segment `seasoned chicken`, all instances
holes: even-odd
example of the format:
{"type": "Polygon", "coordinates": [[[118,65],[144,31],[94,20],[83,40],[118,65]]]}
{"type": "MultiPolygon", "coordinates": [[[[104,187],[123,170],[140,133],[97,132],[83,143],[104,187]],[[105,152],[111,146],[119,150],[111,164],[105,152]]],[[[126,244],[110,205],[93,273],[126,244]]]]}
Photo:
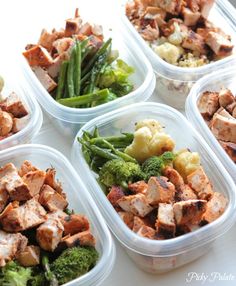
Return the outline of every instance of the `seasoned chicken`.
{"type": "Polygon", "coordinates": [[[219,93],[217,92],[211,92],[205,91],[201,96],[198,102],[198,107],[201,114],[206,120],[209,120],[219,108],[220,107],[219,102],[219,93]]]}
{"type": "Polygon", "coordinates": [[[221,89],[219,93],[219,100],[220,106],[225,107],[231,104],[235,101],[235,97],[229,89],[225,88],[223,89],[221,89]]]}
{"type": "Polygon", "coordinates": [[[151,177],[148,182],[148,188],[145,194],[147,198],[147,202],[154,206],[159,204],[157,203],[168,203],[173,201],[174,200],[175,192],[175,186],[170,182],[167,181],[169,180],[165,177],[151,177]]]}
{"type": "Polygon", "coordinates": [[[176,190],[181,190],[184,185],[185,184],[183,179],[181,175],[173,168],[168,166],[169,167],[166,167],[163,171],[163,175],[168,178],[171,183],[175,186],[176,190]]]}
{"type": "Polygon", "coordinates": [[[0,188],[0,213],[3,211],[7,203],[9,198],[9,194],[8,193],[5,189],[1,189],[1,186],[0,188]]]}
{"type": "Polygon", "coordinates": [[[107,194],[107,198],[114,207],[117,207],[118,205],[118,200],[122,198],[123,196],[124,198],[124,192],[122,188],[117,186],[112,186],[110,191],[108,195],[107,194]]]}
{"type": "Polygon", "coordinates": [[[137,230],[137,235],[141,236],[142,237],[150,239],[154,239],[156,231],[155,233],[155,230],[153,228],[145,225],[143,225],[143,227],[142,225],[138,231],[137,230]]]}
{"type": "Polygon", "coordinates": [[[38,195],[44,183],[46,174],[45,173],[45,172],[41,170],[37,170],[35,171],[31,171],[24,175],[22,178],[24,182],[27,186],[30,192],[30,194],[32,197],[38,195]]]}
{"type": "Polygon", "coordinates": [[[57,31],[48,32],[46,29],[43,29],[40,36],[38,43],[38,45],[42,46],[43,47],[49,51],[51,51],[53,47],[53,43],[59,38],[64,36],[64,31],[57,32],[57,31]]]}
{"type": "Polygon", "coordinates": [[[82,232],[72,235],[74,236],[67,236],[64,238],[63,238],[61,242],[68,247],[79,246],[95,246],[95,239],[94,237],[89,230],[87,230],[82,232]]]}
{"type": "Polygon", "coordinates": [[[8,211],[3,217],[1,214],[1,219],[0,219],[2,226],[5,231],[14,232],[22,231],[31,228],[35,227],[41,224],[45,221],[46,217],[46,212],[43,207],[39,204],[35,197],[22,205],[14,208],[13,209],[8,211]]]}
{"type": "Polygon", "coordinates": [[[191,30],[190,30],[184,40],[182,44],[182,47],[190,50],[198,52],[201,54],[206,54],[207,52],[207,51],[204,39],[198,34],[191,30]]]}
{"type": "Polygon", "coordinates": [[[207,201],[205,200],[189,200],[187,201],[183,201],[175,203],[174,203],[173,207],[175,220],[177,225],[183,225],[188,223],[197,224],[201,221],[202,216],[206,210],[207,201]]]}
{"type": "Polygon", "coordinates": [[[19,175],[22,177],[26,174],[31,171],[35,171],[38,170],[36,167],[31,164],[32,163],[27,160],[25,160],[22,164],[19,170],[18,171],[19,175]]]}
{"type": "Polygon", "coordinates": [[[173,207],[171,204],[161,203],[160,202],[158,209],[158,214],[156,224],[156,228],[160,234],[164,234],[165,236],[169,238],[174,237],[176,229],[176,225],[175,224],[173,207]]]}
{"type": "Polygon", "coordinates": [[[88,220],[84,215],[76,214],[73,214],[65,216],[62,222],[64,227],[64,235],[69,235],[67,234],[73,235],[77,233],[85,231],[90,229],[90,225],[88,220]]]}
{"type": "Polygon", "coordinates": [[[13,123],[12,132],[15,133],[16,133],[24,129],[27,125],[29,121],[30,117],[31,116],[27,115],[21,118],[15,118],[13,119],[13,123]]]}
{"type": "Polygon", "coordinates": [[[144,181],[139,181],[128,185],[129,190],[130,190],[134,193],[136,194],[139,193],[145,194],[147,190],[148,186],[148,184],[144,181]]]}
{"type": "Polygon", "coordinates": [[[3,112],[0,108],[0,136],[6,136],[11,132],[13,125],[13,120],[12,116],[8,113],[4,111],[3,112]]]}
{"type": "Polygon", "coordinates": [[[40,264],[40,249],[38,246],[30,245],[31,246],[26,246],[26,247],[22,252],[21,250],[17,256],[17,259],[20,264],[25,267],[35,266],[40,264]]]}
{"type": "Polygon", "coordinates": [[[53,59],[48,51],[43,47],[39,45],[36,45],[31,48],[23,52],[23,54],[28,62],[30,66],[38,66],[47,68],[48,67],[53,63],[53,59]]]}
{"type": "Polygon", "coordinates": [[[124,211],[131,212],[135,215],[142,217],[144,217],[149,213],[151,212],[153,208],[150,206],[145,195],[141,194],[137,194],[135,195],[125,196],[118,200],[118,204],[124,211]]]}
{"type": "Polygon", "coordinates": [[[6,263],[14,258],[18,252],[20,252],[24,250],[28,242],[28,239],[24,236],[22,234],[18,233],[12,234],[14,233],[7,233],[2,230],[0,230],[0,267],[6,266],[5,265],[6,263]]]}
{"type": "Polygon", "coordinates": [[[130,229],[133,229],[134,223],[134,216],[131,212],[119,211],[118,213],[120,217],[124,222],[130,229]]]}
{"type": "Polygon", "coordinates": [[[56,50],[59,56],[60,55],[64,54],[68,49],[72,47],[74,43],[73,39],[69,37],[64,37],[66,38],[62,38],[57,40],[53,43],[53,46],[56,50]]]}
{"type": "Polygon", "coordinates": [[[52,64],[47,70],[49,76],[54,79],[59,75],[60,68],[63,61],[65,61],[69,59],[69,51],[65,51],[67,52],[64,52],[57,56],[54,60],[52,64]]]}
{"type": "Polygon", "coordinates": [[[201,13],[199,12],[194,12],[188,8],[187,7],[183,7],[185,8],[182,8],[182,12],[184,20],[184,24],[187,26],[195,26],[197,23],[201,15],[201,13]]]}
{"type": "Polygon", "coordinates": [[[56,82],[49,76],[48,72],[41,67],[39,66],[33,66],[32,69],[40,82],[47,91],[50,92],[56,88],[57,86],[56,82]]]}
{"type": "Polygon", "coordinates": [[[44,183],[48,185],[64,196],[64,195],[61,184],[59,181],[57,181],[55,177],[56,177],[56,172],[54,168],[50,168],[46,170],[46,174],[45,181],[44,183]]]}
{"type": "Polygon", "coordinates": [[[180,13],[181,9],[184,4],[184,1],[182,0],[158,0],[157,2],[159,7],[163,8],[166,11],[174,15],[178,15],[180,13]]]}
{"type": "Polygon", "coordinates": [[[198,198],[194,191],[193,190],[189,185],[185,184],[186,185],[183,185],[179,191],[176,191],[175,197],[175,201],[184,201],[189,200],[196,199],[198,198]]]}
{"type": "Polygon", "coordinates": [[[226,152],[230,157],[233,161],[235,164],[236,162],[236,144],[234,143],[229,142],[225,142],[220,140],[219,142],[226,152]]]}
{"type": "Polygon", "coordinates": [[[227,56],[231,54],[234,46],[233,45],[230,40],[229,40],[223,36],[218,33],[213,32],[209,32],[206,38],[206,43],[214,52],[217,56],[227,56]]]}
{"type": "Polygon", "coordinates": [[[134,216],[133,222],[133,226],[132,230],[137,233],[141,227],[145,226],[146,225],[144,221],[144,220],[137,216],[134,216]]]}
{"type": "Polygon", "coordinates": [[[12,114],[14,117],[19,118],[23,117],[29,114],[28,113],[28,112],[24,105],[16,93],[13,92],[1,102],[0,103],[0,109],[2,109],[2,110],[12,114]]]}

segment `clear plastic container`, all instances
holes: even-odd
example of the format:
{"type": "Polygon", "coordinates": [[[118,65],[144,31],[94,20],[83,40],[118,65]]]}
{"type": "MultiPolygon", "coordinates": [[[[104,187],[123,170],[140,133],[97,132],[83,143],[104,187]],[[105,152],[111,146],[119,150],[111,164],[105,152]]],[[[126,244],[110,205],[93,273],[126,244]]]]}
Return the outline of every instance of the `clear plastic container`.
{"type": "Polygon", "coordinates": [[[235,67],[231,68],[223,69],[204,77],[197,82],[192,89],[186,102],[186,115],[193,125],[201,134],[224,165],[227,170],[231,175],[236,184],[236,165],[227,154],[215,137],[205,122],[199,111],[197,104],[199,99],[201,95],[204,91],[219,91],[223,87],[230,88],[235,95],[236,89],[236,74],[235,67]]]}
{"type": "Polygon", "coordinates": [[[42,112],[37,102],[32,95],[30,90],[26,82],[21,78],[17,71],[17,67],[14,67],[14,70],[10,69],[13,66],[8,62],[7,64],[2,61],[1,62],[0,74],[4,80],[4,87],[1,93],[3,98],[7,97],[11,92],[14,92],[21,98],[29,113],[30,117],[28,122],[24,129],[0,141],[0,150],[1,150],[17,145],[26,143],[30,143],[33,138],[37,135],[41,127],[43,119],[42,112]]]}
{"type": "Polygon", "coordinates": [[[190,150],[199,152],[202,164],[216,191],[223,193],[229,200],[228,206],[222,216],[212,223],[201,228],[195,231],[176,238],[160,241],[150,240],[139,236],[128,228],[119,216],[104,194],[96,180],[96,176],[90,169],[83,157],[80,145],[75,138],[72,153],[72,161],[76,169],[86,184],[88,189],[99,207],[108,225],[115,236],[126,250],[128,254],[139,267],[145,271],[153,273],[160,273],[172,270],[185,264],[199,257],[208,251],[214,240],[226,232],[232,226],[235,221],[236,213],[236,187],[233,181],[220,162],[199,134],[196,132],[183,115],[174,109],[165,105],[151,102],[145,102],[136,104],[120,109],[97,118],[89,122],[78,132],[77,137],[81,137],[83,130],[92,131],[96,125],[102,136],[120,134],[120,131],[125,132],[133,132],[135,122],[147,118],[152,118],[157,120],[164,126],[167,133],[170,134],[176,143],[176,150],[184,148],[190,148],[190,150]]]}
{"type": "MultiPolygon", "coordinates": [[[[96,13],[96,7],[92,12],[84,0],[79,3],[80,11],[83,19],[87,19],[93,23],[101,24],[103,27],[105,38],[112,37],[112,48],[119,51],[120,58],[126,61],[127,63],[135,68],[135,73],[130,77],[135,86],[134,91],[125,96],[108,103],[92,108],[70,108],[57,103],[45,89],[39,81],[23,56],[20,58],[22,71],[34,91],[34,95],[42,107],[47,113],[54,124],[65,136],[75,136],[81,126],[90,120],[105,113],[130,104],[133,103],[147,100],[153,93],[155,86],[155,76],[151,65],[137,45],[128,39],[124,40],[122,34],[117,31],[116,34],[113,30],[115,24],[113,20],[109,20],[112,14],[105,18],[103,14],[96,13]]],[[[66,18],[74,13],[73,8],[70,8],[70,13],[65,11],[64,16],[60,15],[61,20],[55,19],[49,15],[50,25],[42,19],[41,24],[41,29],[44,28],[54,27],[59,28],[63,26],[66,18]]],[[[40,35],[41,30],[34,31],[35,37],[26,41],[24,45],[31,42],[37,42],[40,35]]],[[[21,53],[24,49],[24,46],[22,46],[21,53]]]]}
{"type": "Polygon", "coordinates": [[[14,163],[18,168],[24,160],[29,160],[36,166],[43,169],[46,169],[52,165],[57,171],[57,177],[61,182],[68,199],[70,208],[74,209],[75,211],[86,215],[91,223],[91,230],[96,239],[96,248],[100,254],[100,258],[96,266],[86,274],[64,285],[73,286],[87,286],[100,285],[110,273],[114,264],[115,256],[115,247],[109,231],[99,211],[83,183],[67,159],[59,152],[53,149],[43,145],[29,144],[11,148],[0,152],[0,166],[10,162],[14,163]]]}
{"type": "MultiPolygon", "coordinates": [[[[124,9],[125,3],[129,0],[122,0],[121,23],[121,29],[128,32],[126,36],[129,38],[132,37],[142,49],[151,63],[156,75],[156,94],[167,104],[178,109],[184,109],[185,101],[190,90],[194,83],[203,76],[208,74],[213,71],[227,67],[234,58],[234,56],[230,56],[215,62],[201,67],[193,68],[188,68],[178,67],[168,63],[161,59],[149,46],[138,33],[132,24],[125,15],[125,11],[124,9]]],[[[236,14],[235,9],[228,1],[222,0],[218,0],[213,7],[208,19],[223,29],[223,31],[231,36],[233,44],[236,46],[236,14]]]]}

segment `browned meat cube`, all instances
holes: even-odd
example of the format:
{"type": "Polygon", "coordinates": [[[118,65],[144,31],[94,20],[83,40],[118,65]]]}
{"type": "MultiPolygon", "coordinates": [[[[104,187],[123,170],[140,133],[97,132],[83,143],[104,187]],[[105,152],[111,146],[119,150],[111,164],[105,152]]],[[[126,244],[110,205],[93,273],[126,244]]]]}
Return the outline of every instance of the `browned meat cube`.
{"type": "Polygon", "coordinates": [[[148,188],[146,192],[147,202],[151,205],[158,205],[160,202],[165,203],[173,202],[175,194],[175,189],[174,185],[170,182],[168,182],[166,177],[151,177],[148,182],[148,188]]]}
{"type": "Polygon", "coordinates": [[[32,197],[38,195],[44,183],[45,177],[45,172],[41,170],[37,170],[35,171],[31,171],[24,175],[22,178],[25,184],[26,184],[30,191],[30,193],[32,197]]]}
{"type": "Polygon", "coordinates": [[[108,199],[113,206],[116,207],[118,206],[118,200],[122,198],[123,196],[124,198],[124,193],[122,188],[118,186],[112,186],[110,191],[108,195],[107,196],[108,199]]]}
{"type": "Polygon", "coordinates": [[[59,35],[59,33],[55,31],[49,32],[45,29],[43,29],[40,36],[38,43],[38,45],[39,45],[45,48],[49,51],[51,51],[53,47],[53,43],[58,39],[59,35]]]}
{"type": "Polygon", "coordinates": [[[187,7],[188,7],[194,12],[198,12],[200,9],[200,1],[202,0],[188,0],[186,1],[187,7]]]}
{"type": "Polygon", "coordinates": [[[176,191],[175,200],[176,201],[184,201],[189,200],[196,199],[198,198],[194,191],[193,190],[189,185],[185,184],[179,191],[176,191]]]}
{"type": "Polygon", "coordinates": [[[137,233],[141,227],[146,225],[144,221],[144,220],[137,216],[134,216],[133,226],[132,230],[137,233]]]}
{"type": "Polygon", "coordinates": [[[54,168],[50,168],[46,170],[46,174],[45,181],[44,183],[48,185],[54,189],[59,193],[64,196],[63,190],[60,182],[55,178],[56,176],[56,170],[54,168]]]}
{"type": "Polygon", "coordinates": [[[173,168],[168,166],[169,167],[166,167],[163,171],[163,175],[167,177],[171,183],[175,185],[176,190],[180,190],[184,185],[185,184],[183,179],[181,175],[174,169],[173,168]]]}
{"type": "Polygon", "coordinates": [[[126,225],[131,229],[133,228],[134,224],[134,215],[132,213],[128,212],[121,211],[117,213],[119,214],[119,215],[126,225]]]}
{"type": "Polygon", "coordinates": [[[66,245],[67,247],[80,246],[95,246],[96,241],[95,240],[94,236],[91,234],[89,230],[88,230],[76,234],[72,236],[66,237],[62,239],[62,243],[66,245]]]}
{"type": "Polygon", "coordinates": [[[43,47],[39,45],[36,45],[31,48],[22,53],[23,54],[27,60],[30,66],[38,66],[47,68],[48,67],[53,63],[53,59],[47,50],[43,47]]]}
{"type": "Polygon", "coordinates": [[[223,194],[216,192],[215,191],[210,201],[208,201],[206,206],[206,210],[202,217],[202,221],[205,223],[209,223],[215,220],[222,215],[225,210],[228,203],[228,201],[223,194]]]}
{"type": "Polygon", "coordinates": [[[32,69],[40,82],[47,91],[50,92],[56,88],[57,87],[57,83],[49,76],[48,72],[41,67],[39,66],[33,66],[32,69]]]}
{"type": "Polygon", "coordinates": [[[205,43],[204,38],[200,35],[191,30],[189,30],[186,38],[183,40],[182,47],[190,50],[199,52],[201,54],[206,54],[207,52],[206,46],[205,43]]]}
{"type": "Polygon", "coordinates": [[[67,51],[73,46],[74,43],[74,40],[72,38],[68,37],[64,38],[63,38],[56,40],[53,44],[53,46],[56,50],[58,54],[59,55],[65,54],[63,53],[67,51]]]}
{"type": "Polygon", "coordinates": [[[12,114],[15,117],[20,118],[25,116],[28,115],[28,112],[26,108],[16,93],[12,92],[8,97],[3,100],[5,101],[0,102],[0,109],[2,109],[2,110],[12,114]]]}
{"type": "Polygon", "coordinates": [[[201,220],[203,214],[206,210],[207,201],[203,200],[190,200],[186,201],[183,201],[175,203],[174,203],[173,207],[175,220],[177,225],[181,225],[190,223],[193,224],[198,224],[201,220]]]}
{"type": "Polygon", "coordinates": [[[159,37],[159,29],[157,25],[156,26],[154,29],[151,25],[147,25],[144,29],[140,30],[140,34],[144,40],[152,42],[153,41],[158,39],[159,37]]]}
{"type": "Polygon", "coordinates": [[[1,189],[1,186],[0,188],[0,213],[3,211],[7,203],[9,198],[9,194],[8,193],[5,189],[1,189]]]}
{"type": "Polygon", "coordinates": [[[28,187],[21,177],[19,175],[17,169],[12,163],[7,163],[4,167],[0,168],[0,187],[1,189],[5,189],[8,193],[10,197],[11,200],[22,201],[28,200],[32,197],[30,193],[30,191],[28,187]]]}
{"type": "Polygon", "coordinates": [[[158,0],[157,2],[159,7],[160,7],[166,11],[174,15],[178,15],[180,13],[181,9],[184,4],[184,1],[182,0],[174,0],[170,1],[162,0],[158,0]]]}
{"type": "Polygon", "coordinates": [[[31,162],[30,162],[26,160],[22,163],[22,164],[19,170],[18,171],[19,175],[22,177],[26,174],[31,171],[34,171],[38,170],[36,167],[31,164],[31,162]]]}
{"type": "Polygon", "coordinates": [[[213,193],[212,186],[212,185],[204,171],[202,167],[199,167],[199,168],[187,176],[187,181],[189,185],[197,194],[199,199],[209,200],[213,193]]]}
{"type": "Polygon", "coordinates": [[[226,118],[219,114],[215,114],[213,118],[210,126],[213,134],[214,134],[217,139],[224,141],[228,141],[234,143],[236,143],[236,119],[234,118],[226,118]]]}
{"type": "Polygon", "coordinates": [[[175,224],[173,206],[170,204],[160,203],[158,209],[158,214],[156,224],[155,226],[158,231],[158,233],[163,234],[169,238],[174,237],[176,229],[176,225],[175,224]]]}
{"type": "Polygon", "coordinates": [[[195,26],[200,18],[201,15],[200,12],[194,12],[188,8],[184,7],[182,10],[182,12],[184,19],[184,24],[187,26],[195,26]]]}
{"type": "Polygon", "coordinates": [[[201,114],[206,120],[209,120],[219,108],[219,93],[217,92],[211,92],[205,91],[201,96],[198,102],[198,107],[201,114]]]}
{"type": "Polygon", "coordinates": [[[212,8],[214,4],[215,0],[200,0],[201,14],[205,19],[207,19],[209,15],[210,11],[212,8]]]}
{"type": "MultiPolygon", "coordinates": [[[[234,119],[228,111],[222,107],[220,107],[215,114],[217,113],[218,114],[224,117],[234,119]]],[[[211,123],[210,126],[211,128],[211,123]]]]}
{"type": "Polygon", "coordinates": [[[133,191],[131,192],[138,194],[136,193],[140,193],[145,194],[147,190],[148,186],[148,184],[144,181],[139,181],[128,185],[129,190],[133,191]]]}
{"type": "Polygon", "coordinates": [[[40,193],[39,202],[50,211],[54,211],[60,209],[60,210],[64,210],[68,205],[68,203],[66,199],[60,194],[58,193],[48,185],[43,185],[43,186],[40,193]]]}
{"type": "Polygon", "coordinates": [[[66,20],[65,35],[67,37],[71,37],[71,36],[76,34],[78,33],[82,23],[82,19],[79,17],[74,17],[76,18],[66,20]]]}
{"type": "Polygon", "coordinates": [[[226,105],[226,109],[229,113],[233,114],[234,111],[236,107],[236,101],[234,102],[233,103],[228,105],[227,107],[226,105]]]}
{"type": "Polygon", "coordinates": [[[29,200],[24,204],[20,206],[8,211],[3,217],[2,215],[0,220],[2,224],[2,226],[5,231],[14,232],[22,231],[31,228],[35,227],[41,224],[45,221],[46,216],[46,212],[44,209],[38,202],[34,197],[33,199],[29,200]]]}
{"type": "Polygon", "coordinates": [[[229,40],[220,34],[218,33],[213,32],[209,32],[207,35],[206,39],[206,43],[213,51],[217,56],[227,56],[231,54],[234,46],[233,45],[229,40]]]}
{"type": "Polygon", "coordinates": [[[2,230],[0,230],[0,267],[4,267],[7,262],[15,258],[16,254],[24,250],[28,242],[28,240],[26,237],[19,233],[14,234],[12,233],[7,233],[2,230]]]}
{"type": "Polygon", "coordinates": [[[91,24],[90,24],[87,22],[81,26],[79,30],[78,34],[87,35],[85,36],[90,36],[92,33],[92,28],[91,24]]]}
{"type": "Polygon", "coordinates": [[[234,96],[230,90],[226,88],[222,89],[221,90],[219,93],[219,100],[220,106],[225,107],[229,105],[235,101],[235,97],[234,96]]]}
{"type": "Polygon", "coordinates": [[[137,194],[135,195],[125,196],[118,200],[117,202],[120,207],[125,211],[133,213],[133,214],[141,217],[145,217],[147,214],[151,212],[153,208],[149,205],[147,199],[145,195],[141,194],[137,194]]]}
{"type": "Polygon", "coordinates": [[[85,231],[90,229],[90,225],[88,219],[83,215],[76,214],[72,214],[67,216],[66,216],[62,222],[64,227],[64,235],[69,235],[67,234],[73,235],[77,233],[85,231]]]}
{"type": "Polygon", "coordinates": [[[27,125],[29,121],[30,117],[28,114],[27,116],[25,116],[21,118],[13,118],[13,123],[12,132],[15,133],[16,133],[24,129],[27,125]]]}
{"type": "Polygon", "coordinates": [[[17,259],[21,265],[25,267],[35,266],[39,264],[40,264],[40,249],[38,246],[30,245],[31,246],[26,246],[26,248],[17,255],[17,259]]]}
{"type": "Polygon", "coordinates": [[[62,62],[68,60],[69,58],[69,51],[67,51],[60,54],[60,55],[55,58],[53,64],[51,65],[50,66],[47,70],[48,73],[50,77],[52,77],[54,80],[59,74],[59,73],[61,66],[62,62]]]}
{"type": "Polygon", "coordinates": [[[4,136],[6,136],[11,132],[13,125],[13,120],[12,116],[8,113],[4,111],[3,112],[0,108],[0,136],[6,137],[4,136]]]}
{"type": "Polygon", "coordinates": [[[236,162],[236,145],[235,143],[227,142],[226,142],[219,140],[219,142],[226,152],[234,162],[235,164],[236,162]]]}
{"type": "Polygon", "coordinates": [[[153,228],[146,225],[144,225],[137,231],[137,235],[141,236],[142,237],[150,239],[154,239],[155,235],[155,230],[153,228]]]}

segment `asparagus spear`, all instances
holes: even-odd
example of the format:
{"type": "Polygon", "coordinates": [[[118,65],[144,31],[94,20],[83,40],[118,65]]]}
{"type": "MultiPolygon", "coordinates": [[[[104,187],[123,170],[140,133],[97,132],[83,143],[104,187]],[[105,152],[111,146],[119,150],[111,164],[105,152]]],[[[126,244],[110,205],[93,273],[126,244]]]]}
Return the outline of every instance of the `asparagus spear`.
{"type": "Polygon", "coordinates": [[[58,280],[57,280],[55,275],[54,274],[50,269],[49,260],[47,255],[45,254],[43,254],[42,259],[42,265],[44,269],[45,273],[45,276],[47,280],[48,281],[50,286],[57,286],[59,285],[58,280]]]}

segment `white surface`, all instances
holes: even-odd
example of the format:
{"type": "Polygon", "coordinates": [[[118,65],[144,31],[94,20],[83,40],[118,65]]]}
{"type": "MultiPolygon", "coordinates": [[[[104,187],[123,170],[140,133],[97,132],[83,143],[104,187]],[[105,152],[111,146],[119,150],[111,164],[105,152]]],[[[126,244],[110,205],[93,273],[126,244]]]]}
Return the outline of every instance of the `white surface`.
{"type": "MultiPolygon", "coordinates": [[[[212,250],[206,255],[186,266],[172,272],[158,276],[154,276],[140,271],[116,242],[117,250],[117,258],[116,263],[111,275],[103,284],[105,286],[143,286],[166,285],[164,286],[174,285],[178,286],[187,285],[193,286],[197,285],[236,286],[236,224],[230,231],[216,242],[212,250]],[[201,275],[202,273],[209,277],[207,280],[197,280],[196,275],[189,284],[186,280],[191,272],[201,275]],[[223,275],[231,275],[231,281],[224,281],[219,279],[225,279],[228,277],[218,277],[215,280],[213,276],[215,272],[223,275]]],[[[68,1],[64,0],[58,1],[53,0],[47,1],[10,0],[2,2],[1,11],[0,23],[1,35],[1,51],[6,53],[6,60],[10,53],[14,53],[18,47],[28,43],[27,39],[37,38],[41,29],[46,26],[48,17],[54,17],[59,14],[62,20],[69,16],[68,11],[73,11],[75,6],[84,0],[76,1],[68,1]],[[37,30],[37,34],[31,34],[37,30]]],[[[63,153],[69,158],[72,142],[59,133],[44,116],[45,121],[41,130],[34,142],[48,145],[56,148],[63,153]]],[[[95,1],[100,3],[104,1],[86,0],[92,4],[93,12],[98,14],[98,10],[94,7],[95,1]]],[[[100,8],[99,13],[109,13],[109,7],[105,10],[100,8]]]]}

